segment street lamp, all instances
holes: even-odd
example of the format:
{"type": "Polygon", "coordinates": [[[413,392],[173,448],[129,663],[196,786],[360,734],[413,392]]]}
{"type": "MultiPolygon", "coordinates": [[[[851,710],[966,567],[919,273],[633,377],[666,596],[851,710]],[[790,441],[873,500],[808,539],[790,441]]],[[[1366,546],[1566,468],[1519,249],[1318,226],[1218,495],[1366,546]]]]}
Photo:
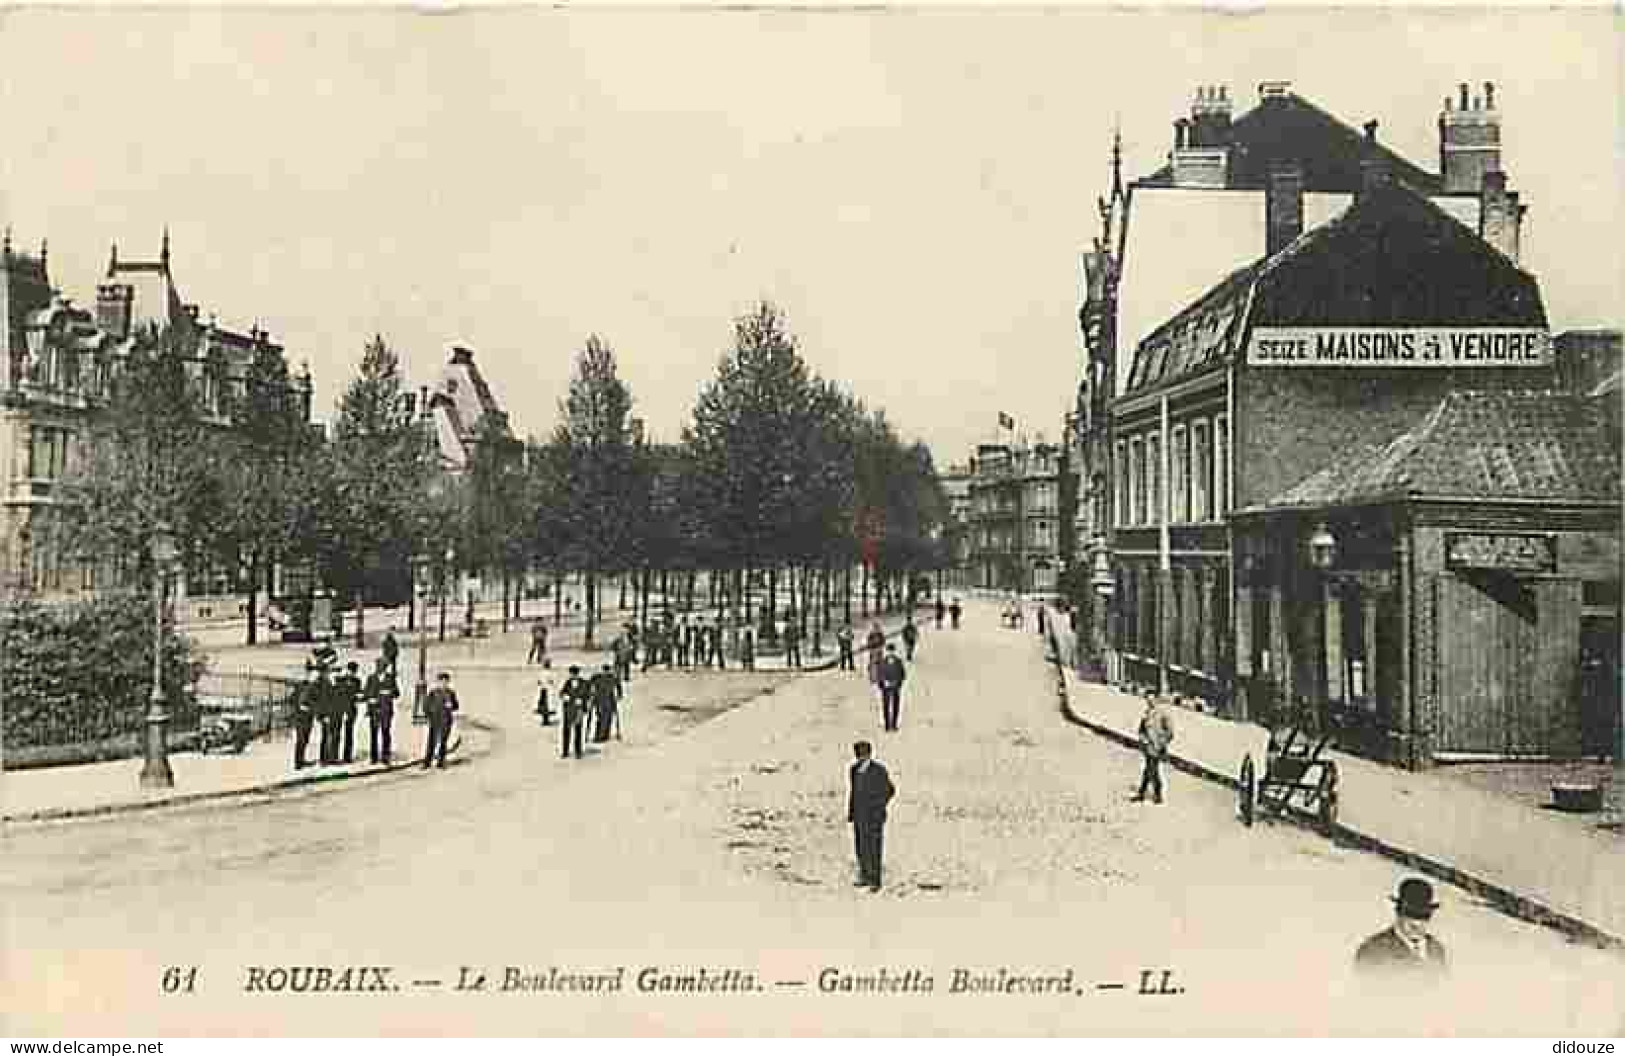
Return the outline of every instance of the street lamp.
{"type": "MultiPolygon", "coordinates": [[[[414,558],[414,584],[416,596],[422,599],[422,614],[417,624],[418,640],[418,670],[414,698],[412,721],[416,726],[427,722],[425,703],[427,692],[427,659],[429,576],[431,561],[427,556],[420,555],[414,558]]],[[[417,605],[414,598],[412,604],[417,605]]]]}
{"type": "Polygon", "coordinates": [[[1328,571],[1335,563],[1338,543],[1326,524],[1322,521],[1308,539],[1309,560],[1312,566],[1321,571],[1328,571]]]}
{"type": "Polygon", "coordinates": [[[1095,552],[1092,564],[1091,585],[1096,593],[1104,599],[1110,599],[1115,594],[1116,578],[1112,568],[1109,553],[1104,549],[1100,549],[1095,552]]]}
{"type": "Polygon", "coordinates": [[[153,657],[152,687],[146,719],[143,767],[140,776],[140,787],[152,789],[173,788],[174,778],[167,754],[168,714],[162,678],[164,635],[164,607],[168,570],[179,554],[168,525],[162,521],[155,527],[150,543],[150,552],[154,567],[153,591],[155,626],[153,657]]]}

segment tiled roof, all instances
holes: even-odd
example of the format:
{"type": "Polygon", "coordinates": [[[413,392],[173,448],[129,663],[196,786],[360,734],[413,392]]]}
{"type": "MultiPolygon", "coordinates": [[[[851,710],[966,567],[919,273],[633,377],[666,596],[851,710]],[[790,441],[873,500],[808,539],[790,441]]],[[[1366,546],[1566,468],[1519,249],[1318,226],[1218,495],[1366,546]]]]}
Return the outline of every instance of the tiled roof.
{"type": "Polygon", "coordinates": [[[1552,391],[1518,392],[1456,391],[1446,396],[1419,426],[1388,443],[1353,450],[1264,504],[1264,508],[1323,507],[1399,498],[1548,499],[1558,501],[1620,501],[1620,475],[1602,408],[1596,402],[1572,393],[1552,391]]]}
{"type": "MultiPolygon", "coordinates": [[[[1354,192],[1362,186],[1362,160],[1369,156],[1370,146],[1363,133],[1292,92],[1280,98],[1267,100],[1235,119],[1230,128],[1230,154],[1227,183],[1230,188],[1260,189],[1266,186],[1270,165],[1282,161],[1302,164],[1305,190],[1354,192]]],[[[1377,143],[1377,156],[1386,162],[1397,179],[1424,194],[1441,193],[1442,179],[1377,143]]],[[[1172,167],[1165,166],[1137,183],[1146,186],[1172,186],[1172,167]]]]}
{"type": "Polygon", "coordinates": [[[1127,391],[1142,390],[1206,368],[1234,354],[1250,326],[1345,327],[1372,326],[1417,327],[1466,325],[1545,328],[1546,316],[1536,280],[1429,199],[1400,184],[1390,182],[1363,194],[1334,218],[1306,232],[1275,254],[1236,270],[1152,332],[1137,346],[1127,391]]]}

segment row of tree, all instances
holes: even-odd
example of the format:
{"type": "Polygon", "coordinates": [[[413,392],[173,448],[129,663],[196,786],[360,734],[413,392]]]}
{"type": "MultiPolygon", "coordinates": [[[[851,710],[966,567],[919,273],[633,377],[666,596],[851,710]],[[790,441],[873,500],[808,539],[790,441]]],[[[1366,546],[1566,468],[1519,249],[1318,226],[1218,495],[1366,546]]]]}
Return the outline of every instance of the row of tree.
{"type": "MultiPolygon", "coordinates": [[[[693,605],[702,575],[709,607],[772,626],[784,597],[804,629],[828,627],[835,606],[850,620],[854,566],[863,607],[904,604],[919,573],[942,565],[947,508],[928,447],[902,442],[884,415],[809,368],[777,307],[764,302],[734,323],[734,341],[703,389],[678,444],[647,441],[612,348],[597,336],[587,339],[551,436],[519,442],[499,416],[486,418],[467,467],[448,474],[433,437],[407,399],[398,356],[380,337],[369,344],[340,401],[330,438],[311,429],[279,350],[258,352],[241,385],[207,408],[200,401],[194,334],[155,330],[142,335],[113,385],[109,408],[97,420],[77,482],[72,542],[83,552],[149,572],[148,542],[161,524],[172,533],[191,566],[241,569],[243,586],[269,587],[272,567],[304,568],[356,608],[416,571],[441,584],[463,571],[501,578],[504,620],[519,612],[519,585],[538,575],[583,577],[588,645],[601,622],[603,585],[613,577],[647,615],[651,596],[693,605]]],[[[258,623],[250,589],[249,642],[258,623]]]]}

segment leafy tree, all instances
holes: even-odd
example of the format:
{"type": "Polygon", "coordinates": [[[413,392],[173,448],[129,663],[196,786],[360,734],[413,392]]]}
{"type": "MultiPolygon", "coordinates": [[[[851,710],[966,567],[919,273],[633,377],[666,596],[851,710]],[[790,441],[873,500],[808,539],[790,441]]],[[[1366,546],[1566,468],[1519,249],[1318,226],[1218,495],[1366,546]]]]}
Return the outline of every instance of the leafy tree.
{"type": "Polygon", "coordinates": [[[638,518],[631,514],[646,504],[648,472],[632,430],[632,392],[619,376],[614,350],[597,335],[590,336],[577,358],[576,369],[544,462],[551,476],[556,503],[552,520],[558,547],[568,565],[586,573],[586,610],[585,645],[591,649],[599,615],[598,580],[603,573],[623,571],[633,566],[638,548],[638,518]]]}
{"type": "Polygon", "coordinates": [[[160,524],[167,527],[188,563],[195,563],[219,535],[226,506],[220,460],[219,427],[206,422],[192,374],[196,363],[196,334],[180,328],[150,328],[140,332],[115,370],[107,406],[93,418],[87,434],[82,464],[66,483],[65,530],[73,547],[86,555],[127,563],[132,555],[144,581],[150,574],[150,543],[160,524]]]}

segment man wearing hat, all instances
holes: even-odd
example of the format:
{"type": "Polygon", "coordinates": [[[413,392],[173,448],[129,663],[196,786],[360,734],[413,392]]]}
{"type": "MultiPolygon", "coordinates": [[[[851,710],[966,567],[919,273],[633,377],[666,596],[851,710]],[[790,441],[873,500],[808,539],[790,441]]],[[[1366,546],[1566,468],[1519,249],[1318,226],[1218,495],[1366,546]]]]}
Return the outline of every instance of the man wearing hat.
{"type": "Polygon", "coordinates": [[[849,770],[848,823],[853,826],[859,876],[855,886],[866,887],[876,893],[882,888],[883,835],[888,805],[895,794],[895,788],[885,767],[873,758],[871,743],[861,740],[854,743],[854,761],[849,770]]]}
{"type": "Polygon", "coordinates": [[[359,675],[359,663],[352,660],[347,663],[344,674],[335,679],[335,685],[339,698],[339,713],[342,737],[342,749],[339,754],[341,761],[346,764],[352,763],[354,759],[354,736],[360,698],[363,690],[363,683],[359,675]]]}
{"type": "Polygon", "coordinates": [[[611,664],[603,664],[601,670],[590,680],[596,721],[596,728],[591,739],[596,743],[608,742],[612,733],[617,710],[622,693],[620,682],[614,672],[611,664]]]}
{"type": "Polygon", "coordinates": [[[1138,738],[1143,758],[1143,770],[1138,792],[1131,798],[1136,802],[1144,801],[1149,791],[1155,803],[1163,803],[1163,784],[1160,767],[1165,759],[1174,736],[1172,719],[1155,693],[1145,696],[1145,708],[1138,726],[1138,738]]]}
{"type": "Polygon", "coordinates": [[[437,686],[426,695],[424,710],[428,721],[427,741],[422,767],[427,770],[432,764],[440,768],[445,768],[447,750],[453,726],[455,713],[459,710],[460,703],[452,687],[450,673],[442,671],[437,675],[437,686]]]}
{"type": "Polygon", "coordinates": [[[592,689],[587,680],[580,677],[580,667],[572,664],[568,669],[568,676],[560,692],[562,716],[562,758],[569,758],[572,752],[577,759],[582,758],[585,719],[592,689]]]}
{"type": "Polygon", "coordinates": [[[882,702],[883,730],[895,732],[899,728],[902,687],[906,679],[906,670],[903,660],[896,655],[896,646],[888,642],[885,647],[885,653],[880,662],[877,676],[882,702]]]}
{"type": "Polygon", "coordinates": [[[1428,923],[1439,904],[1434,898],[1432,886],[1425,880],[1415,876],[1401,881],[1396,895],[1391,898],[1395,908],[1395,924],[1363,941],[1356,954],[1356,967],[1362,974],[1398,972],[1428,977],[1440,977],[1448,972],[1448,959],[1444,946],[1428,932],[1428,923]]]}

